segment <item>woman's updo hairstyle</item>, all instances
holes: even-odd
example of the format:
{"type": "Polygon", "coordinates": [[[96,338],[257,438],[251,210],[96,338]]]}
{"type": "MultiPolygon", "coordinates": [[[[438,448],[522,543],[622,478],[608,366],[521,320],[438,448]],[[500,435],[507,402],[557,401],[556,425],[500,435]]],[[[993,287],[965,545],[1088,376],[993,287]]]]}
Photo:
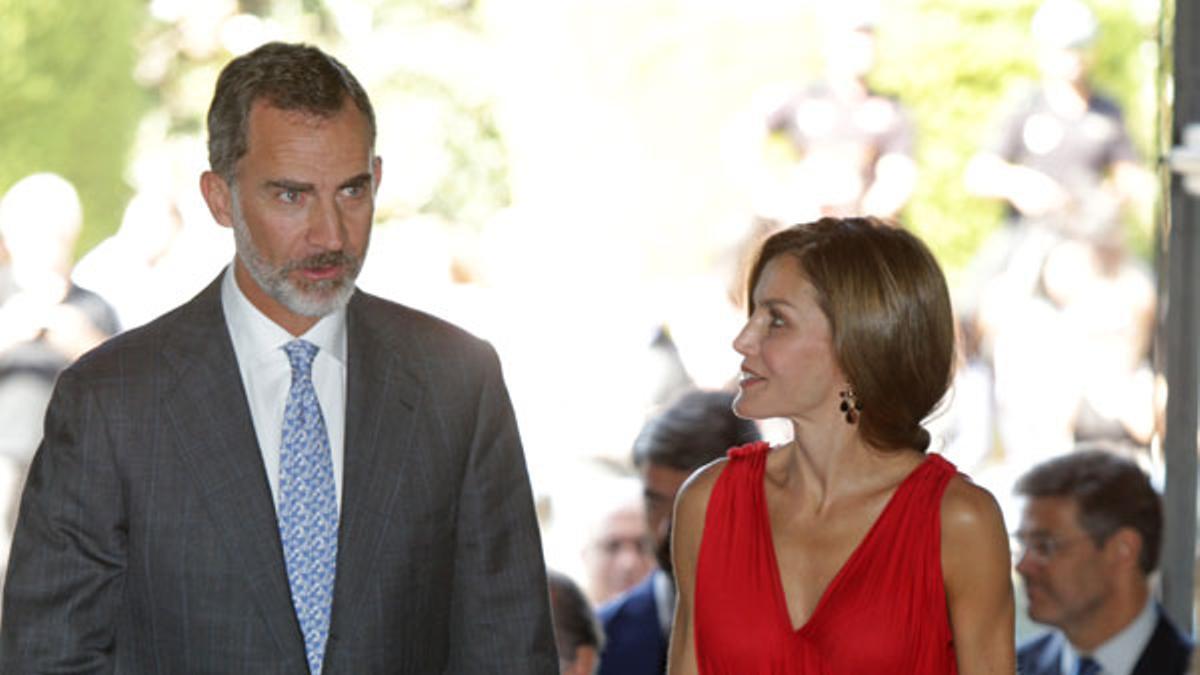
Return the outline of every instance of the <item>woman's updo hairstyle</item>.
{"type": "Polygon", "coordinates": [[[913,233],[875,217],[824,218],[776,232],[764,242],[751,269],[748,282],[749,310],[754,312],[753,293],[767,264],[782,253],[798,261],[801,273],[815,289],[821,309],[830,323],[834,353],[862,408],[857,423],[864,440],[880,449],[912,448],[925,452],[931,439],[921,423],[946,394],[952,375],[955,336],[953,315],[945,278],[931,251],[913,233]]]}

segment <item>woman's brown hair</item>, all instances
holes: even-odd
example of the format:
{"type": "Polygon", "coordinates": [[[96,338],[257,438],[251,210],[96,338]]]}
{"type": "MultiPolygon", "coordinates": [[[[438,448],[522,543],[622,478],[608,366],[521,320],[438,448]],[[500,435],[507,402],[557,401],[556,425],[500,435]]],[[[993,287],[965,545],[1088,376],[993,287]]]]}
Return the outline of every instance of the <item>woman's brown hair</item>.
{"type": "Polygon", "coordinates": [[[750,270],[748,285],[749,311],[754,312],[753,293],[766,265],[780,254],[792,255],[817,293],[819,305],[830,323],[834,353],[862,408],[857,423],[865,441],[881,449],[913,448],[925,452],[931,439],[921,422],[946,394],[952,374],[955,336],[952,310],[945,278],[931,251],[913,233],[875,217],[825,218],[814,222],[792,226],[773,235],[764,242],[750,270]]]}

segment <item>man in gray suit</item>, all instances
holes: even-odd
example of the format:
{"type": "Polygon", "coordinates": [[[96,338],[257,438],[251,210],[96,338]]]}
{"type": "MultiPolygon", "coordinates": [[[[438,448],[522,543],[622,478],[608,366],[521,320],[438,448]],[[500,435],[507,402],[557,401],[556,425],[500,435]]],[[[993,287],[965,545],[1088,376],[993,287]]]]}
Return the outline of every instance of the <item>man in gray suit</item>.
{"type": "Polygon", "coordinates": [[[382,163],[374,154],[375,120],[367,95],[343,65],[313,47],[271,43],[233,61],[221,73],[208,117],[210,170],[200,185],[215,220],[235,231],[236,261],[196,298],[146,326],[119,336],[86,355],[60,376],[23,497],[4,596],[0,670],[5,673],[448,673],[555,673],[557,667],[538,532],[519,437],[496,355],[490,346],[443,321],[355,290],[354,282],[368,242],[382,163]]]}

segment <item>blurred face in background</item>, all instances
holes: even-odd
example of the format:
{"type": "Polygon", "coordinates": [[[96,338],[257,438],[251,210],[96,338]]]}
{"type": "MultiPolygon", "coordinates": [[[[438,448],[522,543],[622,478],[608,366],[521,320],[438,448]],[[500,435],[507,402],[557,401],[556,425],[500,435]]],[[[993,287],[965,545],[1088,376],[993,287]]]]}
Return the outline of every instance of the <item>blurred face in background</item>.
{"type": "Polygon", "coordinates": [[[1029,617],[1035,621],[1060,628],[1071,635],[1104,613],[1114,594],[1113,583],[1117,570],[1112,567],[1112,556],[1105,555],[1107,546],[1098,546],[1079,523],[1078,508],[1073,499],[1066,497],[1032,497],[1025,503],[1017,536],[1018,555],[1016,569],[1024,581],[1029,617]]]}
{"type": "Polygon", "coordinates": [[[4,241],[0,261],[7,257],[12,266],[11,273],[18,288],[35,293],[46,292],[57,297],[46,298],[57,303],[66,290],[65,281],[71,270],[74,247],[82,225],[82,208],[76,191],[72,184],[56,174],[40,173],[28,176],[17,182],[0,200],[0,236],[4,241]]]}
{"type": "Polygon", "coordinates": [[[594,603],[599,604],[609,601],[635,585],[644,578],[654,569],[655,563],[645,518],[639,503],[634,503],[618,508],[601,519],[592,539],[586,544],[583,556],[588,578],[589,591],[594,603]]]}
{"type": "Polygon", "coordinates": [[[1085,83],[1089,65],[1089,56],[1085,49],[1079,48],[1045,46],[1040,49],[1038,60],[1040,70],[1044,78],[1077,84],[1085,83]]]}
{"type": "Polygon", "coordinates": [[[691,472],[647,460],[639,469],[642,482],[646,513],[646,524],[653,541],[655,557],[660,568],[669,574],[673,573],[670,554],[670,536],[674,502],[678,491],[691,472]]]}
{"type": "Polygon", "coordinates": [[[837,31],[827,38],[824,44],[825,71],[830,79],[859,79],[866,78],[874,68],[876,56],[876,39],[873,31],[868,28],[837,31]]]}

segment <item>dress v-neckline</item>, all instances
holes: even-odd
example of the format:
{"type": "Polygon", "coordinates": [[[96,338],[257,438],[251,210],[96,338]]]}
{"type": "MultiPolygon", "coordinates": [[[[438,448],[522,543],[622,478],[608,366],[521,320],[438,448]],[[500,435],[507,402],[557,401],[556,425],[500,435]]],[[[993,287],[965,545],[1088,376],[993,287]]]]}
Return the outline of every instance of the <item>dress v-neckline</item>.
{"type": "Polygon", "coordinates": [[[910,481],[932,461],[933,455],[928,455],[897,485],[883,509],[823,591],[809,616],[801,626],[796,627],[792,622],[783,585],[782,571],[778,563],[774,537],[766,495],[765,476],[765,456],[763,461],[764,473],[760,482],[761,498],[761,513],[769,554],[768,561],[773,574],[774,597],[784,625],[793,636],[804,634],[820,615],[831,594],[853,568],[855,563],[875,535],[881,523],[892,509],[897,497],[910,481]]]}

